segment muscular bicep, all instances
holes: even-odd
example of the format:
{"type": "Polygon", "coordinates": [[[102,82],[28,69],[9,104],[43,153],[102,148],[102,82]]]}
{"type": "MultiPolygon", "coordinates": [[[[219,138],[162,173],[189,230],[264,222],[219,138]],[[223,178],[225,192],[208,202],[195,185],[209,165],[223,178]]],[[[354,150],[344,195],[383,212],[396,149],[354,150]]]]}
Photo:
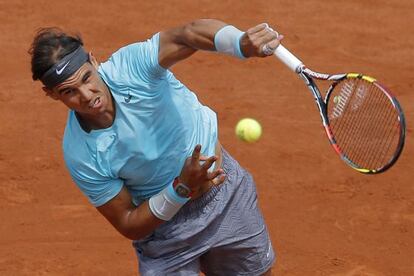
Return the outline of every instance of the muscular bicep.
{"type": "Polygon", "coordinates": [[[138,208],[132,202],[132,198],[125,185],[118,194],[112,199],[103,205],[98,207],[97,210],[123,235],[128,238],[133,240],[142,238],[150,233],[163,222],[163,221],[155,217],[151,212],[148,205],[148,201],[143,202],[138,208]]]}
{"type": "Polygon", "coordinates": [[[174,28],[160,33],[159,52],[158,57],[160,65],[166,69],[178,62],[190,56],[198,50],[204,50],[213,51],[215,50],[214,41],[214,36],[219,29],[226,25],[226,23],[212,19],[201,19],[180,27],[174,28]]]}

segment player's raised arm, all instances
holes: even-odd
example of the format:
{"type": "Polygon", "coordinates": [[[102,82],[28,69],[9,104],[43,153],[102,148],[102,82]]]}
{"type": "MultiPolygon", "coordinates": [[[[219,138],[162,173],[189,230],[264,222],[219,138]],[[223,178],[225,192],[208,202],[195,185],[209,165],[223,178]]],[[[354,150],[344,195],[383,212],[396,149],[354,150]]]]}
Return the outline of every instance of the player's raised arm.
{"type": "Polygon", "coordinates": [[[253,27],[244,32],[233,26],[218,20],[212,19],[199,19],[183,26],[160,32],[159,64],[164,68],[168,68],[177,62],[190,56],[198,50],[216,51],[243,59],[249,57],[263,57],[271,55],[274,51],[283,37],[271,28],[265,23],[260,24],[253,27]]]}

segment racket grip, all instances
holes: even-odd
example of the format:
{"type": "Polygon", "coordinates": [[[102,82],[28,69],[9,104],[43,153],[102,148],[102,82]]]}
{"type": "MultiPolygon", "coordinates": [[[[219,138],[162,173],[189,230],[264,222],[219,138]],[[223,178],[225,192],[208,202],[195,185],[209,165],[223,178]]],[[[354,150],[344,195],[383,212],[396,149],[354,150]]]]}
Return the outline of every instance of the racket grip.
{"type": "Polygon", "coordinates": [[[293,71],[296,73],[298,73],[298,69],[303,65],[303,62],[301,61],[288,50],[282,45],[280,44],[276,49],[274,53],[274,55],[278,58],[288,67],[293,71]]]}

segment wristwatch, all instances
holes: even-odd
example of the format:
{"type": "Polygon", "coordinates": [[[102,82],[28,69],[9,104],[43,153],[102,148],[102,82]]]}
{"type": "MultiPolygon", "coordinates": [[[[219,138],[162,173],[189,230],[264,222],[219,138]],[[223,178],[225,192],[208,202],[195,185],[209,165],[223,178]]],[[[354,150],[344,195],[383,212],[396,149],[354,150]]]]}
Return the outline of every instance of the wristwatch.
{"type": "Polygon", "coordinates": [[[178,196],[185,198],[191,198],[192,192],[190,188],[185,184],[181,182],[180,181],[178,177],[177,176],[174,180],[173,185],[174,190],[178,196]]]}

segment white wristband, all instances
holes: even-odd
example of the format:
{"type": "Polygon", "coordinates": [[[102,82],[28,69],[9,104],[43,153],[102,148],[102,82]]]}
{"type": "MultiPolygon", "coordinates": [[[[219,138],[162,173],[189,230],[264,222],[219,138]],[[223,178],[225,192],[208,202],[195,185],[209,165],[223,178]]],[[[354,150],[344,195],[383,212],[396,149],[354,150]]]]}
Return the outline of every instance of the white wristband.
{"type": "Polygon", "coordinates": [[[237,57],[241,59],[245,59],[245,58],[241,51],[240,46],[240,40],[244,33],[235,27],[231,25],[227,25],[219,30],[215,35],[214,40],[215,47],[218,52],[237,57]]]}
{"type": "Polygon", "coordinates": [[[149,206],[152,213],[159,219],[167,221],[174,217],[174,216],[184,204],[190,200],[190,198],[184,198],[177,195],[173,187],[173,182],[164,189],[159,193],[149,199],[149,206]]]}

